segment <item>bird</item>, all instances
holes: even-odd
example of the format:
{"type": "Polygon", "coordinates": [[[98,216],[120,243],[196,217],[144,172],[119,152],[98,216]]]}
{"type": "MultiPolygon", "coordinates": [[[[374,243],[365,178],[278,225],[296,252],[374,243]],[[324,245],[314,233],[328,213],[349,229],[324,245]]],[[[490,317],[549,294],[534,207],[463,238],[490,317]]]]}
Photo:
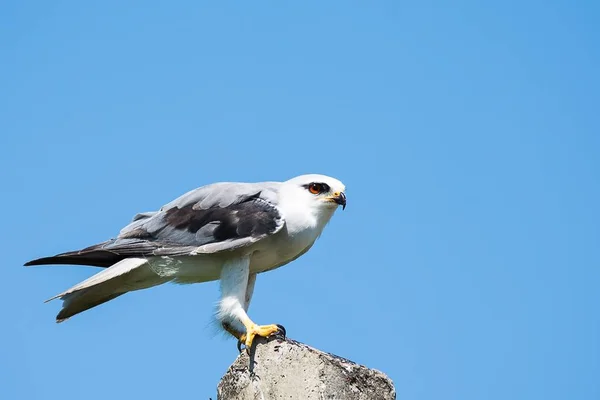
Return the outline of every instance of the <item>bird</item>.
{"type": "Polygon", "coordinates": [[[340,206],[346,209],[346,186],[337,179],[322,174],[306,174],[281,182],[217,182],[193,189],[154,211],[138,213],[114,238],[82,249],[31,260],[24,266],[51,265],[82,265],[102,267],[101,271],[61,293],[47,300],[62,299],[62,308],[56,317],[56,322],[62,322],[82,312],[112,300],[126,293],[149,288],[170,282],[178,284],[192,284],[219,280],[220,296],[216,309],[216,317],[222,328],[238,340],[238,348],[243,345],[249,350],[256,336],[286,335],[285,329],[281,324],[257,325],[247,314],[258,274],[274,270],[295,260],[310,250],[340,206]]]}

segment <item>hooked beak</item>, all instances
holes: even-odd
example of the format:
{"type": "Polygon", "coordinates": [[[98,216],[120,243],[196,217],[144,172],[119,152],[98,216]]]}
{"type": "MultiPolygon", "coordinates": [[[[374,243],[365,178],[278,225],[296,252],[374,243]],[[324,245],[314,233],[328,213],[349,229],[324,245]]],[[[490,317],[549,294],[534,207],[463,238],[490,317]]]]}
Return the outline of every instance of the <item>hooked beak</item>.
{"type": "Polygon", "coordinates": [[[342,209],[344,210],[346,206],[346,196],[343,192],[339,192],[334,194],[333,201],[339,205],[342,205],[342,209]]]}

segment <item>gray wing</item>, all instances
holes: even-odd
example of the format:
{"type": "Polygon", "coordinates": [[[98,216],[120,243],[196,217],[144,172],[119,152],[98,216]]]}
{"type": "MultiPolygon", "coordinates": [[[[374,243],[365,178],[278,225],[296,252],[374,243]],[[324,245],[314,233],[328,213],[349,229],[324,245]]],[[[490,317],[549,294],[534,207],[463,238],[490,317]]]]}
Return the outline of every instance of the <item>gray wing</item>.
{"type": "MultiPolygon", "coordinates": [[[[168,244],[175,244],[179,247],[193,247],[196,253],[210,253],[237,248],[257,241],[278,231],[283,225],[284,221],[276,205],[277,184],[272,182],[258,184],[238,183],[219,183],[199,188],[187,193],[164,206],[157,212],[138,214],[130,224],[121,230],[118,239],[139,239],[168,244]]],[[[166,250],[160,250],[156,255],[174,255],[165,253],[166,250]]]]}
{"type": "Polygon", "coordinates": [[[277,207],[277,191],[279,184],[275,182],[259,183],[218,183],[198,188],[187,193],[162,207],[159,211],[137,214],[129,225],[122,229],[117,238],[80,250],[31,261],[25,265],[58,264],[71,264],[109,266],[125,258],[132,257],[165,256],[177,256],[228,251],[249,245],[276,233],[284,226],[285,222],[277,207]]]}

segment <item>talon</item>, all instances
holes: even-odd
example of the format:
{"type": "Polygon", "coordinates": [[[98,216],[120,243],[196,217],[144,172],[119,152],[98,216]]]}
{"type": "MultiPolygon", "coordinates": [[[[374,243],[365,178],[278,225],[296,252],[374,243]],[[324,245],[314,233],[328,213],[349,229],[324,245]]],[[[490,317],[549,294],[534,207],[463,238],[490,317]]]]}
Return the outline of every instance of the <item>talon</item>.
{"type": "Polygon", "coordinates": [[[278,330],[274,335],[283,339],[287,338],[286,337],[286,330],[284,326],[280,324],[276,324],[276,325],[278,328],[278,330]]]}
{"type": "Polygon", "coordinates": [[[250,351],[255,336],[266,337],[273,335],[279,336],[283,334],[285,338],[285,328],[280,325],[267,325],[261,326],[253,324],[247,327],[247,331],[246,334],[241,336],[240,341],[243,340],[247,351],[250,351]]]}
{"type": "Polygon", "coordinates": [[[243,352],[242,351],[242,344],[243,342],[241,338],[239,340],[238,338],[237,344],[237,348],[239,353],[243,352]]]}

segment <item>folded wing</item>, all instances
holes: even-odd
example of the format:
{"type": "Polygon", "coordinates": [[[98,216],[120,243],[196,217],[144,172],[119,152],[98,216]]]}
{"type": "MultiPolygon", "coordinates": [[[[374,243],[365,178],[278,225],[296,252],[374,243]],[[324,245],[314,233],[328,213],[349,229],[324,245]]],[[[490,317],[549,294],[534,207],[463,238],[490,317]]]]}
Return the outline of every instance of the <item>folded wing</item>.
{"type": "Polygon", "coordinates": [[[108,267],[128,257],[177,256],[228,251],[249,245],[276,233],[283,227],[285,222],[277,207],[276,183],[251,184],[243,183],[219,183],[199,188],[187,193],[156,211],[136,215],[131,223],[124,228],[116,238],[80,250],[63,253],[30,261],[24,265],[66,264],[108,267]]]}

